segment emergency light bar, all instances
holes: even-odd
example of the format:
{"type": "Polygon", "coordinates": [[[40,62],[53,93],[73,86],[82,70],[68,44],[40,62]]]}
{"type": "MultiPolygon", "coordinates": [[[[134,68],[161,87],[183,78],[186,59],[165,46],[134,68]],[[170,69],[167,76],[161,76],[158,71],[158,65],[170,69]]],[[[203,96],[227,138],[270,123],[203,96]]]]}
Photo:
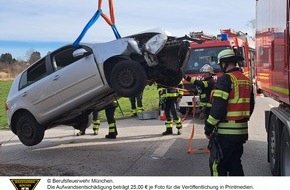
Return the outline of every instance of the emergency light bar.
{"type": "Polygon", "coordinates": [[[221,41],[227,41],[228,39],[228,34],[224,33],[222,33],[221,36],[221,41]]]}

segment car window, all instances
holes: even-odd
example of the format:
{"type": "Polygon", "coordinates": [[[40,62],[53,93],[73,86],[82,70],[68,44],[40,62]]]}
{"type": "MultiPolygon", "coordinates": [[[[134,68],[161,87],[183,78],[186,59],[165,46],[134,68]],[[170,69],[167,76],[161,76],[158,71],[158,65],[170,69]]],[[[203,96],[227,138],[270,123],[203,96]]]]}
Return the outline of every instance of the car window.
{"type": "Polygon", "coordinates": [[[42,59],[28,68],[26,72],[25,71],[21,77],[19,85],[19,89],[21,89],[34,83],[39,80],[48,75],[47,69],[46,67],[45,58],[42,59]]]}
{"type": "Polygon", "coordinates": [[[73,53],[76,49],[70,46],[69,46],[65,49],[61,49],[63,50],[59,51],[52,56],[52,60],[55,70],[58,70],[79,60],[86,56],[86,55],[75,57],[74,58],[73,53]]]}

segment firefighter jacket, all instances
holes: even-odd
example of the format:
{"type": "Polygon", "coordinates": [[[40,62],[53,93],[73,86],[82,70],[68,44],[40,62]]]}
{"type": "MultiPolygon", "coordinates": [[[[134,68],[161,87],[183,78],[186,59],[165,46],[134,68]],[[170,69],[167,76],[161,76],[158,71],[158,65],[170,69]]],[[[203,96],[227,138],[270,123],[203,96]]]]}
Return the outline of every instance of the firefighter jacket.
{"type": "Polygon", "coordinates": [[[203,80],[197,80],[188,76],[184,79],[186,80],[192,84],[198,87],[199,89],[200,106],[203,107],[212,107],[212,105],[210,101],[211,93],[214,87],[215,83],[215,82],[212,76],[203,80]]]}
{"type": "Polygon", "coordinates": [[[169,87],[165,88],[162,86],[158,86],[157,89],[158,87],[158,92],[160,96],[160,98],[181,98],[183,95],[183,91],[181,89],[183,88],[183,84],[184,83],[180,82],[177,87],[178,88],[173,87],[169,87]]]}
{"type": "Polygon", "coordinates": [[[218,79],[213,92],[213,101],[211,110],[205,126],[205,134],[210,135],[213,131],[216,125],[217,129],[218,136],[226,136],[231,139],[237,141],[246,141],[248,138],[248,121],[253,111],[254,107],[254,97],[253,90],[251,82],[238,68],[234,68],[226,73],[218,79]]]}

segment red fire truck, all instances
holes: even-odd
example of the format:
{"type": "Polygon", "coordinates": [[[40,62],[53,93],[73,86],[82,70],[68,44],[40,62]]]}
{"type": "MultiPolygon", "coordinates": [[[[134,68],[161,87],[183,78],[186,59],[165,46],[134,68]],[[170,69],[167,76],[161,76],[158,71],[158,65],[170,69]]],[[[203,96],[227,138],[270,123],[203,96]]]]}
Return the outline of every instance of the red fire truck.
{"type": "MultiPolygon", "coordinates": [[[[191,52],[190,59],[187,65],[183,68],[183,72],[187,75],[197,78],[197,79],[201,79],[200,69],[206,64],[210,64],[214,68],[214,72],[216,73],[215,79],[222,74],[219,66],[217,63],[217,56],[219,52],[225,49],[230,48],[234,49],[237,55],[239,55],[245,58],[245,61],[240,63],[244,68],[244,72],[248,77],[254,78],[253,65],[255,54],[255,45],[254,40],[245,33],[232,31],[231,29],[221,30],[217,36],[207,35],[202,32],[193,32],[189,34],[193,38],[202,40],[205,42],[200,44],[192,42],[190,48],[191,46],[191,52]]],[[[184,95],[179,104],[179,109],[180,113],[185,114],[189,112],[194,106],[199,109],[199,104],[198,89],[191,84],[184,80],[184,87],[187,91],[184,92],[184,95]],[[193,105],[193,96],[195,99],[196,105],[193,105]]]]}
{"type": "Polygon", "coordinates": [[[268,160],[273,175],[290,176],[290,104],[289,89],[290,85],[289,64],[289,13],[289,9],[290,5],[289,0],[276,0],[274,4],[272,0],[257,0],[256,4],[256,69],[257,91],[280,102],[279,106],[271,108],[270,110],[265,112],[265,125],[267,133],[268,151],[268,160]]]}

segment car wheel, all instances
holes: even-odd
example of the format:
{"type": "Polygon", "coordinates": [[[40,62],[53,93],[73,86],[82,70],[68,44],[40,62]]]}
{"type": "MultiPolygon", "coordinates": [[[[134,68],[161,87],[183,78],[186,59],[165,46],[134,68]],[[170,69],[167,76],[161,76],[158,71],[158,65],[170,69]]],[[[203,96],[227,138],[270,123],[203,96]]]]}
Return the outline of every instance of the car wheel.
{"type": "Polygon", "coordinates": [[[19,116],[18,116],[16,124],[17,134],[19,139],[23,144],[27,146],[31,146],[35,145],[39,143],[43,140],[45,129],[43,126],[39,125],[35,118],[30,114],[29,113],[25,113],[19,116]]]}
{"type": "Polygon", "coordinates": [[[114,66],[110,75],[110,80],[112,89],[120,96],[125,97],[131,97],[143,91],[144,87],[146,86],[147,80],[147,76],[145,71],[143,67],[137,62],[130,60],[126,60],[118,63],[114,66]]]}
{"type": "Polygon", "coordinates": [[[76,123],[78,124],[73,125],[74,128],[80,130],[84,130],[88,128],[92,123],[93,118],[92,114],[82,114],[82,115],[76,118],[76,123]]]}

